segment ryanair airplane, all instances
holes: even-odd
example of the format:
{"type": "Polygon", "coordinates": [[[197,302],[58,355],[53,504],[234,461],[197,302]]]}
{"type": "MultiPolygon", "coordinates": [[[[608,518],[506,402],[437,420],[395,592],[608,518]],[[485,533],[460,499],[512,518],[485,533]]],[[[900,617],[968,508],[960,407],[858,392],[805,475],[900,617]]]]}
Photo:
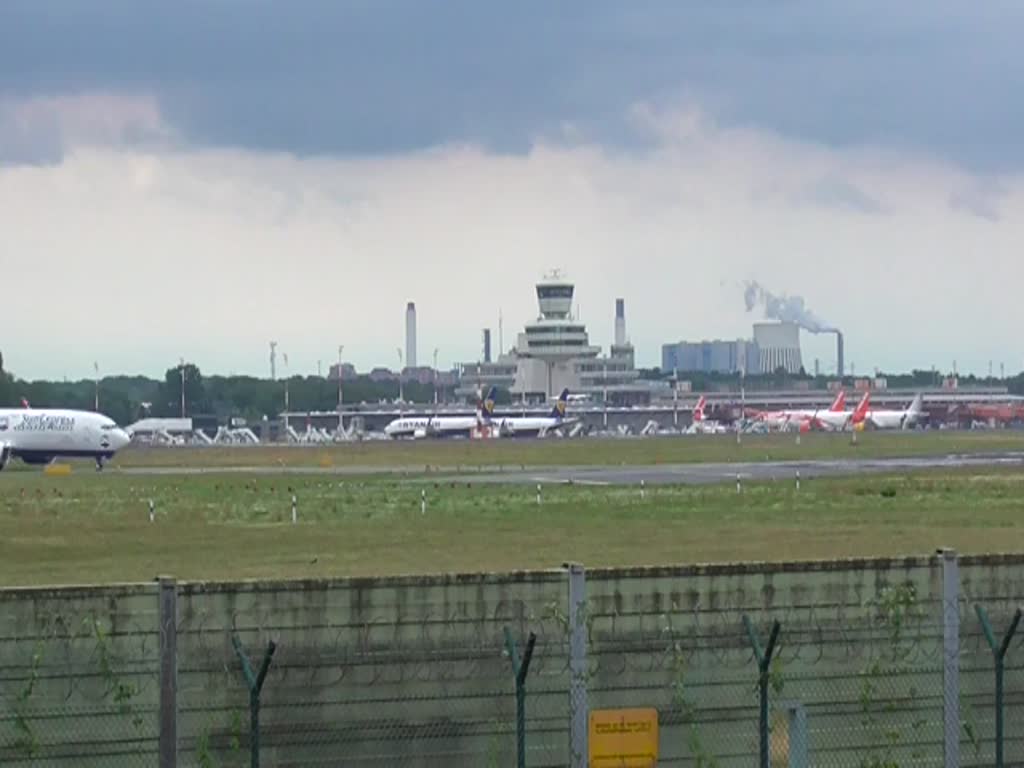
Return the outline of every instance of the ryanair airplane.
{"type": "Polygon", "coordinates": [[[109,418],[99,413],[59,409],[34,409],[26,405],[25,409],[0,409],[0,470],[6,467],[12,458],[19,458],[26,464],[47,465],[59,457],[76,458],[93,458],[99,471],[104,463],[130,442],[130,435],[109,418]]]}

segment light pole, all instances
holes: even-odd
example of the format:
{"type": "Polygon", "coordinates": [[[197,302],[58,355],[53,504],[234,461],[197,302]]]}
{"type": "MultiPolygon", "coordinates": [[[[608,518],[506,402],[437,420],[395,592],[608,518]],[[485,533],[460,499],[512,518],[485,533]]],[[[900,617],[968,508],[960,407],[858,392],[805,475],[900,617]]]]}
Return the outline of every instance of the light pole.
{"type": "Polygon", "coordinates": [[[337,406],[339,423],[338,428],[339,435],[344,432],[343,417],[343,406],[342,361],[344,345],[338,345],[338,364],[337,368],[338,386],[338,391],[337,406]]]}
{"type": "Polygon", "coordinates": [[[284,402],[286,414],[290,408],[289,402],[289,382],[288,359],[286,352],[283,356],[285,371],[285,379],[284,402]]]}
{"type": "Polygon", "coordinates": [[[438,353],[439,351],[436,347],[433,351],[433,368],[434,390],[434,403],[436,408],[438,402],[438,368],[437,370],[438,363],[438,353]]]}
{"type": "Polygon", "coordinates": [[[398,374],[399,392],[399,406],[404,401],[403,392],[403,354],[401,348],[397,347],[397,352],[399,360],[398,374]]]}
{"type": "Polygon", "coordinates": [[[185,418],[186,409],[185,390],[186,375],[184,358],[180,358],[180,366],[179,364],[181,381],[181,418],[185,418]]]}
{"type": "Polygon", "coordinates": [[[289,397],[289,383],[288,356],[286,353],[282,355],[284,364],[284,433],[285,431],[284,441],[288,443],[289,437],[289,418],[288,414],[290,406],[289,397]]]}
{"type": "Polygon", "coordinates": [[[94,411],[98,413],[99,411],[99,371],[98,362],[94,362],[95,382],[94,411]]]}

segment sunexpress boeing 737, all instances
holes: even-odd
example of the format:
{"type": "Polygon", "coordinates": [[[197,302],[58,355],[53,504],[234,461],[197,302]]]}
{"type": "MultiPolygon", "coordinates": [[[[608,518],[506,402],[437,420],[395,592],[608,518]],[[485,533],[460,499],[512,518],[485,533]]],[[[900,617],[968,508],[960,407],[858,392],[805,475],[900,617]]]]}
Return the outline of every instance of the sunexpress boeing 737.
{"type": "Polygon", "coordinates": [[[29,409],[0,409],[0,470],[6,467],[12,458],[18,458],[27,464],[47,465],[59,457],[74,458],[94,458],[99,471],[104,463],[130,442],[130,435],[109,418],[99,413],[59,409],[29,409]]]}

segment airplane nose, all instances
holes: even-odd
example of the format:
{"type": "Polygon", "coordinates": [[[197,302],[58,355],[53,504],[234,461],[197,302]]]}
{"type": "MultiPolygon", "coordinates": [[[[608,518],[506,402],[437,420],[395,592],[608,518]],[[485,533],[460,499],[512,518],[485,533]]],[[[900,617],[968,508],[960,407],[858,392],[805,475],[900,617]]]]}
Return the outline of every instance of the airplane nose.
{"type": "Polygon", "coordinates": [[[129,430],[121,428],[117,430],[117,448],[120,449],[127,445],[131,442],[131,434],[129,430]]]}

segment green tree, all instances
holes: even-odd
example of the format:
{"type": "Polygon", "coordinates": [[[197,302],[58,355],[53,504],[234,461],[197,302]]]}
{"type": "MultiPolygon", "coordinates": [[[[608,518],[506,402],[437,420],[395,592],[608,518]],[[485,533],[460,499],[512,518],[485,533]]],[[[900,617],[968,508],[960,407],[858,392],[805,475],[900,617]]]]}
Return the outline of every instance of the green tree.
{"type": "Polygon", "coordinates": [[[12,406],[14,397],[14,384],[13,377],[4,370],[2,353],[0,353],[0,406],[12,406]]]}
{"type": "Polygon", "coordinates": [[[209,412],[209,404],[201,371],[196,365],[188,363],[183,366],[176,366],[166,371],[164,383],[160,389],[160,396],[154,407],[155,414],[163,416],[181,416],[182,387],[184,383],[185,416],[196,414],[205,414],[209,412]]]}

